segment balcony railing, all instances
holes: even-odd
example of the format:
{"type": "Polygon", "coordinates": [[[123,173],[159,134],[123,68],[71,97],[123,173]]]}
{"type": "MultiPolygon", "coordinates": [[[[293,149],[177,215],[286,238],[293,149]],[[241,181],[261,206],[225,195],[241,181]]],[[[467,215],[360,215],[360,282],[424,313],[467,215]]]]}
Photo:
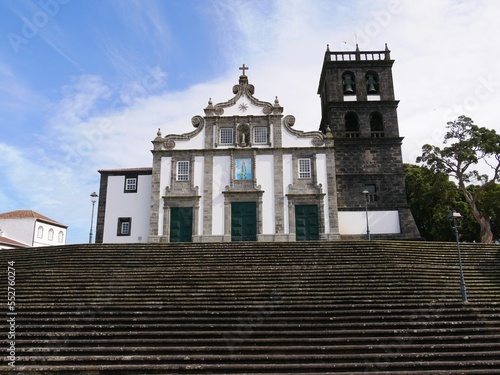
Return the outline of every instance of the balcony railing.
{"type": "Polygon", "coordinates": [[[358,131],[347,131],[345,134],[346,138],[359,138],[360,136],[360,132],[358,131]]]}
{"type": "Polygon", "coordinates": [[[358,50],[353,52],[351,51],[342,52],[338,51],[333,52],[328,50],[326,53],[326,59],[330,61],[369,61],[386,60],[390,60],[390,52],[387,48],[385,51],[364,51],[362,52],[358,50]]]}

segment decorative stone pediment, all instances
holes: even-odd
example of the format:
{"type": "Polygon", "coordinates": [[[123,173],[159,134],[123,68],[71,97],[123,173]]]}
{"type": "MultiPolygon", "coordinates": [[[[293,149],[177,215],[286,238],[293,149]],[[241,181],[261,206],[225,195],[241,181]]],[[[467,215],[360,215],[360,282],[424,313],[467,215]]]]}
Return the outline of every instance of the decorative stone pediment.
{"type": "MultiPolygon", "coordinates": [[[[233,86],[233,90],[234,97],[225,102],[218,103],[214,105],[210,99],[207,106],[204,110],[207,116],[230,116],[241,115],[245,116],[250,115],[278,115],[282,114],[284,108],[280,106],[277,96],[274,102],[274,104],[262,101],[254,97],[255,87],[248,83],[248,77],[244,74],[239,77],[239,84],[233,86]]],[[[249,68],[243,67],[243,71],[249,68]]]]}
{"type": "Polygon", "coordinates": [[[180,134],[170,134],[162,138],[161,130],[158,128],[157,137],[152,141],[155,150],[169,150],[174,149],[176,145],[176,141],[187,142],[201,133],[205,126],[205,119],[199,115],[192,117],[191,122],[195,130],[188,133],[180,134]]]}
{"type": "Polygon", "coordinates": [[[310,131],[306,132],[298,130],[292,128],[295,123],[295,117],[291,115],[288,115],[283,118],[283,128],[290,134],[298,138],[303,139],[311,139],[311,145],[319,147],[325,145],[325,136],[322,132],[318,131],[310,131]]]}

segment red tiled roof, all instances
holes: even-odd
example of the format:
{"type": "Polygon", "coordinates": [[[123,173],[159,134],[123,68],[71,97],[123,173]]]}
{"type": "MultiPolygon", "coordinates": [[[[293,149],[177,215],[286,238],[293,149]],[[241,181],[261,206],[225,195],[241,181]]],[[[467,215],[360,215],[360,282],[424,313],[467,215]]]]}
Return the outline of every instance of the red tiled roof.
{"type": "Polygon", "coordinates": [[[47,223],[52,224],[66,228],[67,226],[47,217],[36,212],[32,210],[16,210],[14,211],[8,212],[0,214],[0,219],[20,219],[33,218],[47,223]]]}
{"type": "Polygon", "coordinates": [[[9,245],[15,247],[21,247],[26,248],[30,247],[29,245],[19,242],[9,238],[0,236],[0,244],[9,245]]]}

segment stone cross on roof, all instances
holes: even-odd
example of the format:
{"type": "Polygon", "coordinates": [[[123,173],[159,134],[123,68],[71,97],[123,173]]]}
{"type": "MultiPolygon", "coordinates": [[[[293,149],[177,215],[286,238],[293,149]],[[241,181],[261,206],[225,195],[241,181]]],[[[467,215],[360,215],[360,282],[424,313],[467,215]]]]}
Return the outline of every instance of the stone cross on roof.
{"type": "Polygon", "coordinates": [[[238,67],[240,68],[238,69],[243,71],[243,74],[241,75],[245,76],[245,70],[248,70],[249,68],[245,66],[245,65],[244,63],[242,67],[238,67]]]}

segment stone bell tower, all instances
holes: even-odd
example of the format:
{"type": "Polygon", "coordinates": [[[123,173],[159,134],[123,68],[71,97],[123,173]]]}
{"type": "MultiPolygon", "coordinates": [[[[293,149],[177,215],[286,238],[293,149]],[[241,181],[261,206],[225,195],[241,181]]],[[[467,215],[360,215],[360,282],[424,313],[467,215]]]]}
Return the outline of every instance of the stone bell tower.
{"type": "Polygon", "coordinates": [[[397,114],[398,102],[395,98],[393,85],[392,68],[394,61],[390,57],[390,52],[386,45],[384,51],[360,51],[357,45],[355,51],[330,51],[328,47],[324,59],[318,90],[321,100],[322,116],[320,130],[325,134],[329,128],[333,134],[335,145],[335,164],[338,198],[339,220],[353,218],[355,213],[364,210],[366,201],[370,217],[370,223],[373,228],[389,214],[395,222],[399,220],[400,234],[384,234],[383,230],[373,233],[372,238],[419,238],[419,233],[409,208],[406,197],[401,149],[402,138],[399,134],[397,114]]]}

